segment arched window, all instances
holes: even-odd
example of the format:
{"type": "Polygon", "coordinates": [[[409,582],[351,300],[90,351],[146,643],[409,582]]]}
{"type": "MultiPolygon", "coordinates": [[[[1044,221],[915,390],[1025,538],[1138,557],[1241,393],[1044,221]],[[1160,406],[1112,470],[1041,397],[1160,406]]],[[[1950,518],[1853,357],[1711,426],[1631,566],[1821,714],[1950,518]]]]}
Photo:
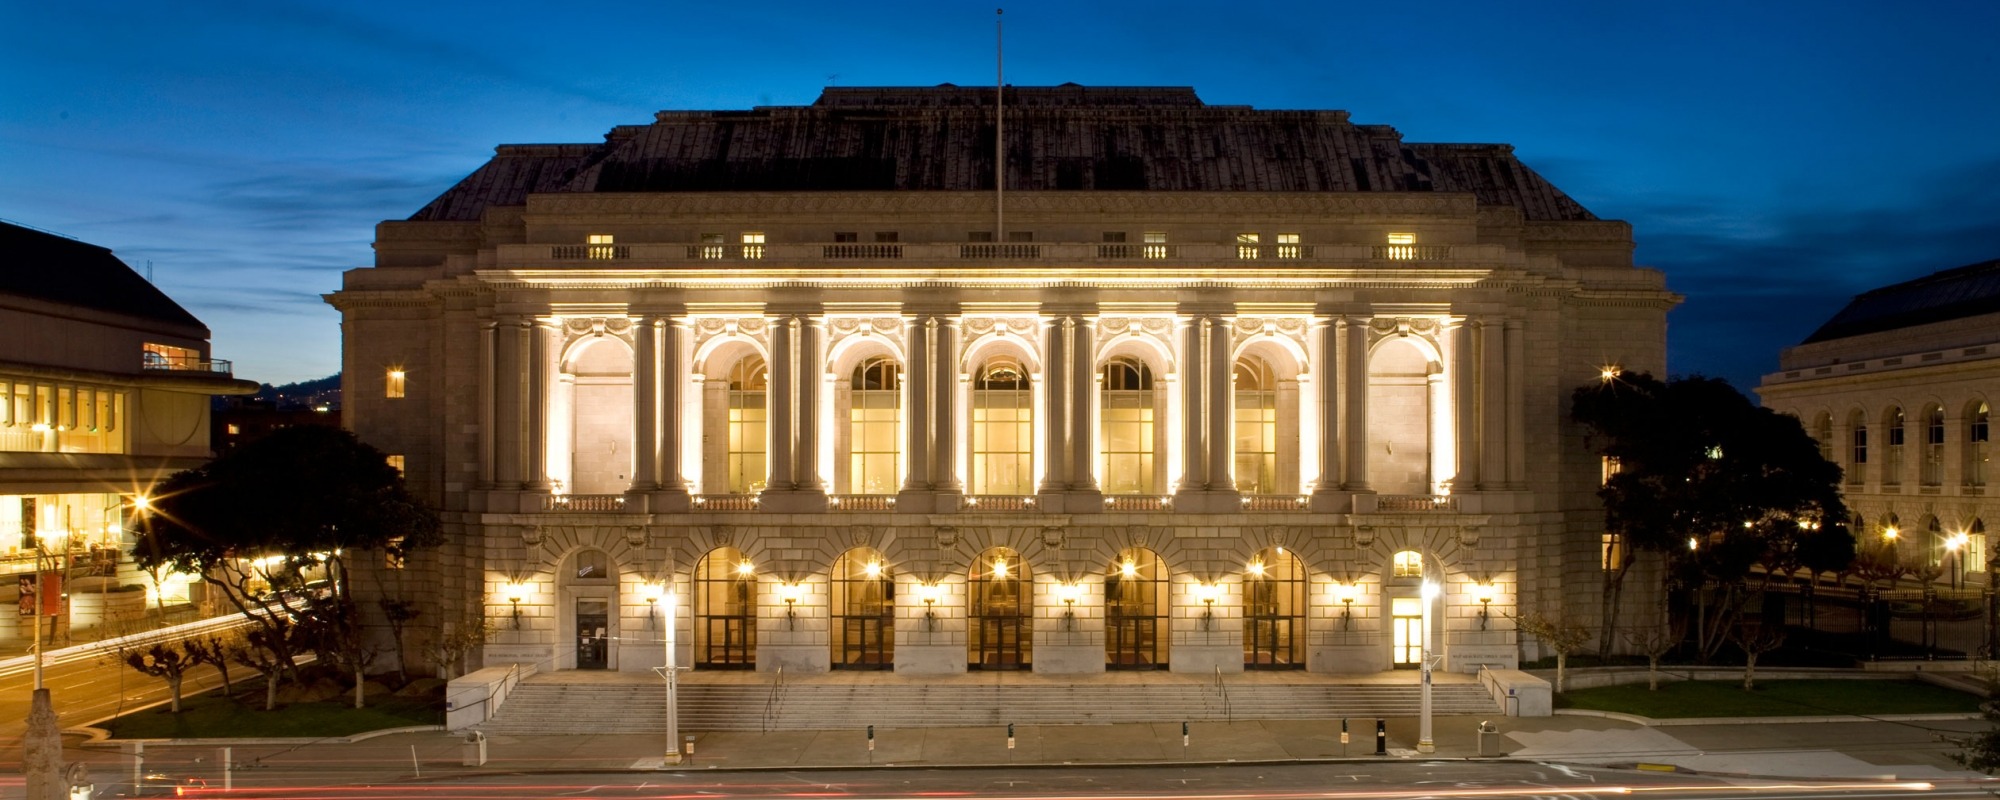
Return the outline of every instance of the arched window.
{"type": "Polygon", "coordinates": [[[729,669],[751,669],[755,666],[756,647],[757,579],[754,565],[739,551],[731,547],[721,547],[711,551],[696,565],[693,575],[693,612],[695,660],[698,667],[729,669]]]}
{"type": "Polygon", "coordinates": [[[1032,582],[1028,564],[1010,548],[996,547],[987,550],[974,560],[968,571],[968,666],[973,669],[1026,669],[1030,665],[1032,653],[1032,582]]]}
{"type": "Polygon", "coordinates": [[[1984,486],[1986,482],[1989,440],[1989,408],[1985,401],[1977,401],[1969,408],[1967,416],[1966,447],[1964,481],[1967,486],[1984,486]]]}
{"type": "Polygon", "coordinates": [[[1169,642],[1170,580],[1164,563],[1156,553],[1146,547],[1123,550],[1105,574],[1106,662],[1108,669],[1164,669],[1168,667],[1169,642]]]}
{"type": "Polygon", "coordinates": [[[1946,436],[1945,415],[1941,406],[1933,404],[1926,407],[1923,413],[1924,427],[1924,447],[1921,466],[1920,483],[1926,486],[1938,486],[1942,484],[1944,476],[1944,448],[1946,436]]]}
{"type": "Polygon", "coordinates": [[[1865,416],[1861,411],[1857,410],[1850,413],[1847,421],[1851,431],[1851,438],[1849,450],[1849,461],[1846,472],[1847,483],[1854,486],[1859,486],[1865,483],[1869,460],[1869,435],[1865,416]]]}
{"type": "Polygon", "coordinates": [[[733,366],[728,376],[726,470],[728,491],[736,495],[762,491],[767,479],[767,407],[768,371],[761,357],[745,357],[733,366]]]}
{"type": "Polygon", "coordinates": [[[1948,552],[1951,548],[1950,539],[1943,530],[1939,519],[1933,515],[1927,515],[1924,520],[1926,555],[1928,565],[1934,567],[1944,566],[1948,552]]]}
{"type": "Polygon", "coordinates": [[[830,640],[832,667],[839,669],[890,669],[893,664],[893,618],[895,602],[893,572],[880,553],[868,548],[855,548],[844,553],[836,560],[831,574],[830,599],[833,618],[830,640]]]}
{"type": "Polygon", "coordinates": [[[1154,447],[1155,425],[1155,395],[1153,374],[1145,363],[1133,358],[1113,358],[1103,366],[1102,375],[1100,434],[1102,439],[1102,460],[1100,472],[1104,492],[1112,494],[1150,493],[1156,490],[1154,447]]]}
{"type": "Polygon", "coordinates": [[[975,495],[1026,495],[1033,493],[1033,401],[1029,376],[1019,362],[1006,358],[997,358],[985,363],[974,382],[972,404],[971,493],[975,495]]]}
{"type": "Polygon", "coordinates": [[[609,557],[603,550],[587,549],[578,552],[571,558],[571,573],[566,577],[573,582],[607,582],[612,579],[609,557]]]}
{"type": "Polygon", "coordinates": [[[1234,367],[1235,406],[1234,411],[1235,485],[1242,494],[1279,494],[1276,477],[1277,465],[1277,376],[1271,365],[1263,359],[1252,356],[1239,360],[1234,367]]]}
{"type": "Polygon", "coordinates": [[[1982,520],[1975,518],[1966,531],[1968,539],[1966,565],[1967,571],[1988,571],[1990,567],[1985,529],[1982,520]]]}
{"type": "Polygon", "coordinates": [[[894,494],[900,487],[899,463],[901,430],[901,366],[886,357],[873,357],[858,365],[851,376],[848,492],[855,494],[894,494]]]}
{"type": "Polygon", "coordinates": [[[1815,419],[1811,433],[1818,445],[1821,459],[1831,462],[1835,459],[1832,421],[1830,413],[1821,412],[1815,419]]]}
{"type": "Polygon", "coordinates": [[[1884,417],[1884,425],[1886,429],[1886,450],[1881,481],[1885,487],[1899,486],[1904,463],[1905,427],[1905,415],[1900,407],[1891,407],[1884,417]]]}
{"type": "Polygon", "coordinates": [[[1423,566],[1422,555],[1417,551],[1410,551],[1406,550],[1395,553],[1392,558],[1392,569],[1391,576],[1399,578],[1419,578],[1423,576],[1423,566]]]}
{"type": "Polygon", "coordinates": [[[1296,555],[1281,547],[1258,552],[1246,566],[1244,582],[1244,637],[1245,667],[1251,669],[1302,669],[1305,665],[1305,570],[1296,555]]]}

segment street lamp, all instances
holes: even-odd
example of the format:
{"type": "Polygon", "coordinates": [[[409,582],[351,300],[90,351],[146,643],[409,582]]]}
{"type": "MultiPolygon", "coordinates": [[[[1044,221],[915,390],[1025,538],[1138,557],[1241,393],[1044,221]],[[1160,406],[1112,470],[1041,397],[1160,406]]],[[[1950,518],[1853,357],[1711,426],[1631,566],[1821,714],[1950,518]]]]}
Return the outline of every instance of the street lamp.
{"type": "Polygon", "coordinates": [[[1417,749],[1419,753],[1433,753],[1435,749],[1432,733],[1432,662],[1430,651],[1432,605],[1439,593],[1439,586],[1427,578],[1422,585],[1421,594],[1422,601],[1420,657],[1420,728],[1417,749]]]}
{"type": "Polygon", "coordinates": [[[667,746],[663,761],[664,765],[677,765],[681,763],[682,755],[679,744],[677,701],[676,628],[676,597],[672,588],[666,588],[659,600],[662,607],[664,622],[664,665],[660,671],[665,681],[666,699],[666,736],[667,746]]]}

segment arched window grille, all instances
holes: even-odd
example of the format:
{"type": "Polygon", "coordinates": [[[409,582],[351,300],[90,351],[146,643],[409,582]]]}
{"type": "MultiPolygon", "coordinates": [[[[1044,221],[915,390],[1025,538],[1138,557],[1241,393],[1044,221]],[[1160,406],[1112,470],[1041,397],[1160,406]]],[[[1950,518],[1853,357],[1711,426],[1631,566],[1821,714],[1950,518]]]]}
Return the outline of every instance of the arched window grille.
{"type": "Polygon", "coordinates": [[[1103,366],[1100,411],[1100,431],[1102,442],[1102,460],[1100,466],[1104,492],[1112,494],[1133,494],[1155,492],[1155,465],[1154,446],[1155,424],[1155,394],[1153,373],[1144,362],[1129,357],[1113,358],[1103,366]]]}
{"type": "Polygon", "coordinates": [[[1277,461],[1277,395],[1278,383],[1275,371],[1267,361],[1253,356],[1239,360],[1234,367],[1235,406],[1234,411],[1235,485],[1244,494],[1280,494],[1276,481],[1277,461]]]}
{"type": "Polygon", "coordinates": [[[1029,376],[1019,362],[1006,358],[997,358],[988,362],[977,374],[973,389],[972,416],[972,481],[971,493],[977,495],[1025,495],[1033,493],[1033,400],[1029,376]]]}
{"type": "Polygon", "coordinates": [[[892,494],[900,489],[899,465],[901,430],[901,365],[885,357],[873,357],[858,365],[851,376],[848,492],[856,494],[892,494]]]}

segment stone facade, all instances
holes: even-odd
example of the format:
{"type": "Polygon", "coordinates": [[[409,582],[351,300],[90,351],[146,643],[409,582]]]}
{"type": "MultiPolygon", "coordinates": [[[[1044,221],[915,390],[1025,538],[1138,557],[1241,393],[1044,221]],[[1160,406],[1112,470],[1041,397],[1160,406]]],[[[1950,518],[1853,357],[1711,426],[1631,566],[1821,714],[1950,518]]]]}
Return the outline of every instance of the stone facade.
{"type": "Polygon", "coordinates": [[[346,423],[370,444],[404,457],[411,486],[444,509],[451,544],[371,583],[426,598],[429,624],[494,624],[483,662],[643,671],[663,662],[662,611],[671,612],[680,663],[698,668],[886,668],[921,674],[986,668],[1377,671],[1414,660],[1424,615],[1448,669],[1519,661],[1511,615],[1529,607],[1594,615],[1601,586],[1599,467],[1566,417],[1568,393],[1607,366],[1664,371],[1664,314],[1678,301],[1655,271],[1633,267],[1629,226],[1596,219],[1496,146],[1403,144],[1390,128],[1351,125],[1343,112],[1268,112],[1202,105],[1186,90],[1009,89],[1007,192],[996,197],[977,90],[832,90],[815,107],[661,114],[655,126],[616,129],[604,145],[511,147],[409,220],[378,227],[375,266],[353,270],[329,301],[343,313],[346,423]],[[1145,117],[1170,141],[1243,143],[1208,160],[1123,131],[1145,117]],[[938,140],[899,148],[929,114],[938,140]],[[1038,156],[1074,159],[1080,174],[1042,164],[1038,156]],[[1166,189],[1103,188],[1107,176],[1166,189]],[[1418,595],[1425,580],[1442,589],[1428,610],[1418,595]],[[1280,132],[1325,151],[1271,144],[1280,132]]]}
{"type": "Polygon", "coordinates": [[[1844,496],[1859,523],[1852,526],[1863,548],[1895,548],[1901,563],[1931,573],[1931,581],[1986,585],[1993,551],[1989,529],[2000,516],[2000,501],[1988,487],[1993,476],[1987,418],[2000,390],[2000,261],[1989,261],[1878,289],[1859,296],[1804,343],[1783,351],[1778,372],[1766,376],[1758,390],[1766,406],[1796,416],[1820,443],[1824,455],[1844,468],[1844,496]]]}

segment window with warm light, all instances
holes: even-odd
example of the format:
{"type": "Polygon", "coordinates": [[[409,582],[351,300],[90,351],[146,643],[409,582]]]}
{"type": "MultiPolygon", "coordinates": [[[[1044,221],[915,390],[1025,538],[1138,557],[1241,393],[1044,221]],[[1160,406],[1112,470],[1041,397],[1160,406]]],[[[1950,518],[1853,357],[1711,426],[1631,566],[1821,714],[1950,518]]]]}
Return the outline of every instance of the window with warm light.
{"type": "Polygon", "coordinates": [[[1280,233],[1275,236],[1277,245],[1276,252],[1277,257],[1281,259],[1298,259],[1302,257],[1303,252],[1300,235],[1295,233],[1280,233]]]}
{"type": "Polygon", "coordinates": [[[126,452],[125,432],[123,428],[125,392],[113,388],[61,381],[34,381],[0,380],[0,452],[30,452],[86,454],[117,454],[126,452]]]}
{"type": "Polygon", "coordinates": [[[1893,407],[1885,414],[1883,423],[1886,430],[1886,439],[1885,456],[1881,479],[1882,485],[1886,487],[1900,486],[1904,460],[1905,428],[1905,415],[1900,407],[1893,407]]]}
{"type": "Polygon", "coordinates": [[[836,669],[890,669],[893,664],[893,616],[896,603],[894,577],[880,552],[863,547],[848,550],[837,559],[830,574],[830,632],[831,666],[836,669]]]}
{"type": "Polygon", "coordinates": [[[403,476],[405,473],[406,460],[404,455],[398,454],[391,454],[386,456],[386,460],[388,465],[396,470],[398,476],[403,476]]]}
{"type": "Polygon", "coordinates": [[[692,577],[692,599],[694,659],[697,666],[728,669],[752,669],[755,664],[758,597],[758,582],[754,567],[744,554],[735,548],[724,546],[710,551],[696,564],[692,577]]]}
{"type": "Polygon", "coordinates": [[[1392,558],[1392,576],[1401,578],[1422,577],[1424,573],[1423,559],[1420,552],[1406,550],[1395,553],[1392,558]]]}
{"type": "Polygon", "coordinates": [[[1283,548],[1272,548],[1253,555],[1242,583],[1244,627],[1243,640],[1245,669],[1300,669],[1304,667],[1305,653],[1306,571],[1296,554],[1283,548]]]}
{"type": "Polygon", "coordinates": [[[1989,408],[1987,402],[1979,401],[1973,404],[1966,417],[1967,421],[1964,482],[1968,486],[1980,487],[1986,485],[1989,459],[1989,408]]]}
{"type": "Polygon", "coordinates": [[[1143,232],[1144,250],[1144,257],[1150,259],[1163,259],[1169,256],[1168,238],[1166,232],[1154,231],[1143,232]]]}
{"type": "Polygon", "coordinates": [[[1101,371],[1100,434],[1102,442],[1100,472],[1104,492],[1114,494],[1152,493],[1156,491],[1154,450],[1156,401],[1153,374],[1144,362],[1128,357],[1118,357],[1108,361],[1101,371]]]}
{"type": "Polygon", "coordinates": [[[610,234],[591,234],[586,236],[586,252],[589,259],[610,259],[615,258],[615,237],[610,234]]]}
{"type": "Polygon", "coordinates": [[[386,371],[385,378],[385,397],[391,399],[398,399],[406,397],[406,372],[400,368],[391,368],[386,371]]]}
{"type": "Polygon", "coordinates": [[[1238,361],[1234,368],[1234,480],[1238,491],[1244,494],[1286,494],[1277,484],[1276,476],[1278,449],[1277,416],[1277,379],[1275,371],[1266,360],[1250,355],[1238,361]]]}
{"type": "Polygon", "coordinates": [[[1623,568],[1626,556],[1622,537],[1614,533],[1603,533],[1601,537],[1601,568],[1607,572],[1613,572],[1623,568]]]}
{"type": "Polygon", "coordinates": [[[849,450],[848,492],[852,494],[894,494],[901,488],[899,470],[901,427],[900,415],[901,395],[901,366],[887,357],[872,357],[858,365],[850,377],[849,450]]]}
{"type": "Polygon", "coordinates": [[[1621,471],[1622,465],[1619,459],[1613,456],[1602,456],[1601,465],[1600,486],[1608,485],[1611,478],[1621,471]]]}
{"type": "Polygon", "coordinates": [[[1848,422],[1851,432],[1848,450],[1850,459],[1845,474],[1848,484],[1858,486],[1864,483],[1869,459],[1869,434],[1864,415],[1858,410],[1849,415],[1848,422]]]}
{"type": "Polygon", "coordinates": [[[763,259],[765,252],[766,236],[761,232],[746,232],[741,234],[742,258],[747,259],[763,259]]]}
{"type": "Polygon", "coordinates": [[[1239,259],[1246,260],[1253,260],[1260,257],[1260,235],[1256,233],[1244,232],[1236,234],[1235,239],[1239,259]]]}
{"type": "Polygon", "coordinates": [[[142,343],[142,367],[151,370],[200,370],[205,367],[200,353],[197,349],[150,342],[142,343]]]}
{"type": "Polygon", "coordinates": [[[1924,427],[1924,446],[1920,468],[1920,483],[1926,486],[1936,487],[1943,483],[1944,475],[1944,450],[1946,438],[1946,425],[1944,412],[1941,406],[1932,404],[1923,411],[1924,427]]]}
{"type": "Polygon", "coordinates": [[[1007,358],[997,358],[987,363],[978,373],[973,388],[971,427],[972,493],[976,495],[1025,495],[1033,493],[1033,399],[1029,376],[1019,362],[1007,358]]]}
{"type": "Polygon", "coordinates": [[[768,371],[762,359],[750,355],[737,362],[729,372],[727,395],[726,485],[729,493],[746,494],[762,491],[767,477],[767,407],[768,371]]]}
{"type": "Polygon", "coordinates": [[[1417,238],[1414,233],[1400,232],[1390,232],[1386,238],[1387,243],[1386,254],[1387,258],[1394,260],[1413,260],[1416,256],[1416,246],[1417,238]]]}

